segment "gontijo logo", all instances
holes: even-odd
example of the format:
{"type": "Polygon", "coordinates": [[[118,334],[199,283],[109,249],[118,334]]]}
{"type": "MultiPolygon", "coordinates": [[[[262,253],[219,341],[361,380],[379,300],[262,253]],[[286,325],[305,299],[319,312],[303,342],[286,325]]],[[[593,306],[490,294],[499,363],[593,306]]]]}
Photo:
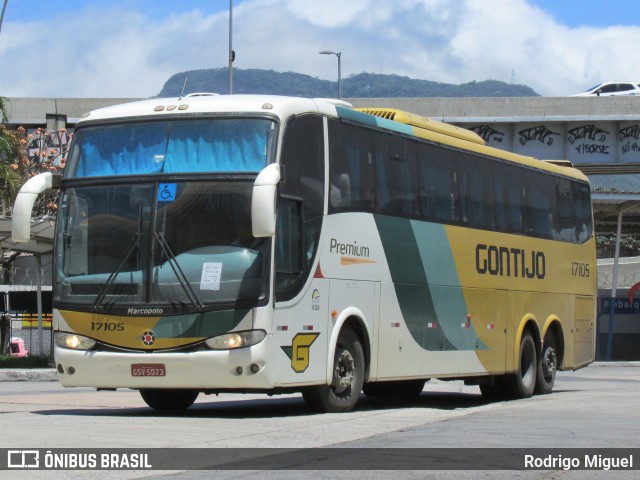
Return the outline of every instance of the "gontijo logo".
{"type": "Polygon", "coordinates": [[[310,348],[320,334],[321,333],[298,333],[292,340],[292,346],[281,346],[282,349],[291,360],[291,368],[297,373],[303,373],[308,368],[310,361],[310,348]]]}
{"type": "Polygon", "coordinates": [[[546,258],[544,252],[540,251],[527,251],[523,249],[481,244],[477,244],[475,252],[476,262],[476,271],[480,274],[488,274],[494,276],[518,277],[531,279],[535,278],[540,279],[544,279],[546,275],[546,258]]]}

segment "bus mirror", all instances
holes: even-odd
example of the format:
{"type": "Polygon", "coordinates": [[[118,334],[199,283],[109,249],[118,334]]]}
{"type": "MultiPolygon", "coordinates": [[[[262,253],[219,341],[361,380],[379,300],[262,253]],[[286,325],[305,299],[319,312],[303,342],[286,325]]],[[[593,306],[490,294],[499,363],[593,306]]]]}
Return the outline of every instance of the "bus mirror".
{"type": "Polygon", "coordinates": [[[280,168],[279,164],[270,164],[259,173],[254,183],[252,195],[251,211],[252,225],[252,232],[254,237],[269,237],[275,235],[276,217],[276,193],[277,185],[280,180],[280,168]]]}
{"type": "Polygon", "coordinates": [[[13,207],[12,222],[12,240],[17,243],[23,243],[30,241],[30,233],[32,210],[38,195],[51,188],[58,188],[60,185],[60,175],[56,175],[50,172],[46,172],[35,176],[28,180],[21,188],[17,196],[13,207]]]}

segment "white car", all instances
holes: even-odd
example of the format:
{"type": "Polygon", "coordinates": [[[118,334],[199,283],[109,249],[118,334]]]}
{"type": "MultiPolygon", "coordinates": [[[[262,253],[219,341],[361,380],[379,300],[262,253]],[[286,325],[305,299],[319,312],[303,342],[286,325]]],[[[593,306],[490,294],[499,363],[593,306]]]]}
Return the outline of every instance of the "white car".
{"type": "Polygon", "coordinates": [[[607,82],[601,83],[593,87],[582,93],[577,94],[572,96],[627,96],[640,95],[640,82],[630,82],[607,82]]]}

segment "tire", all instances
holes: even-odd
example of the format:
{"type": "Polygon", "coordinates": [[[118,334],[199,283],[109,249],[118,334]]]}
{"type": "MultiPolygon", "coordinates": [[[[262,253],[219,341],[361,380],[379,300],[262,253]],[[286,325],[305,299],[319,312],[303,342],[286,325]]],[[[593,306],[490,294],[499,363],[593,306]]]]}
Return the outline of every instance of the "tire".
{"type": "Polygon", "coordinates": [[[482,395],[484,399],[488,401],[492,401],[503,400],[506,396],[504,384],[504,380],[503,376],[494,376],[489,383],[484,383],[479,385],[480,390],[482,395]]]}
{"type": "Polygon", "coordinates": [[[518,399],[521,398],[528,398],[532,396],[536,385],[536,380],[538,368],[536,344],[531,334],[527,331],[524,331],[522,337],[519,350],[519,362],[517,374],[507,376],[505,379],[507,390],[509,397],[518,399]]]}
{"type": "Polygon", "coordinates": [[[365,361],[362,345],[356,334],[346,326],[341,332],[338,339],[335,352],[333,370],[333,377],[330,385],[321,385],[306,388],[303,392],[303,397],[306,403],[316,410],[328,413],[335,413],[351,411],[357,403],[364,383],[365,361]]]}
{"type": "Polygon", "coordinates": [[[538,363],[537,377],[536,380],[535,394],[548,394],[552,392],[558,367],[558,358],[555,338],[551,333],[546,335],[538,363]]]}
{"type": "Polygon", "coordinates": [[[364,384],[363,391],[367,397],[405,398],[417,397],[424,390],[425,380],[406,380],[404,381],[373,382],[364,384]]]}
{"type": "Polygon", "coordinates": [[[188,409],[195,401],[199,393],[198,391],[191,390],[169,389],[141,389],[140,394],[142,398],[148,406],[156,410],[171,411],[182,411],[188,409]]]}

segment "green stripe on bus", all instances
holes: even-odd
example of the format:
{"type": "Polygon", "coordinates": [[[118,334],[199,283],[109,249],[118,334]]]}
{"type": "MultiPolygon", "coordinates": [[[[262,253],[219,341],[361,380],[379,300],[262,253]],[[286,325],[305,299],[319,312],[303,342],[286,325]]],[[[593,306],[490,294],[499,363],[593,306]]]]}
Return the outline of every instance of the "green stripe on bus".
{"type": "Polygon", "coordinates": [[[467,321],[468,309],[463,293],[445,227],[445,225],[418,221],[410,221],[419,251],[424,271],[426,275],[431,297],[439,324],[446,336],[457,350],[487,349],[486,345],[479,339],[472,324],[467,321]]]}
{"type": "Polygon", "coordinates": [[[415,267],[423,264],[412,226],[409,220],[378,215],[374,215],[390,271],[394,287],[405,323],[415,341],[424,349],[433,351],[457,349],[449,340],[445,332],[438,327],[438,320],[424,269],[415,267]]]}

